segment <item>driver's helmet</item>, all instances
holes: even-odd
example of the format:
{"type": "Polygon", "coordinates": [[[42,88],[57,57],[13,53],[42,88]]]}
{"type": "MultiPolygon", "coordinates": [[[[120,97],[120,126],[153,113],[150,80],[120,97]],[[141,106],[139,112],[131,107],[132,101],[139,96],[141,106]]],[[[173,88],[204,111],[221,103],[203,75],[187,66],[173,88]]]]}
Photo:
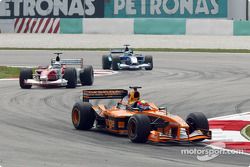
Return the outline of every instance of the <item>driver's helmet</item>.
{"type": "Polygon", "coordinates": [[[137,108],[141,109],[142,110],[149,110],[150,109],[150,105],[144,100],[141,100],[137,102],[137,108]]]}
{"type": "Polygon", "coordinates": [[[140,93],[137,91],[131,91],[128,96],[128,103],[131,104],[135,103],[136,102],[140,99],[140,93]]]}
{"type": "Polygon", "coordinates": [[[130,51],[127,51],[123,54],[126,56],[132,56],[132,55],[130,51]]]}
{"type": "Polygon", "coordinates": [[[125,48],[125,52],[129,51],[129,49],[127,45],[125,48]]]}
{"type": "Polygon", "coordinates": [[[53,65],[53,68],[56,69],[60,69],[61,67],[61,66],[60,62],[56,61],[53,65]]]}

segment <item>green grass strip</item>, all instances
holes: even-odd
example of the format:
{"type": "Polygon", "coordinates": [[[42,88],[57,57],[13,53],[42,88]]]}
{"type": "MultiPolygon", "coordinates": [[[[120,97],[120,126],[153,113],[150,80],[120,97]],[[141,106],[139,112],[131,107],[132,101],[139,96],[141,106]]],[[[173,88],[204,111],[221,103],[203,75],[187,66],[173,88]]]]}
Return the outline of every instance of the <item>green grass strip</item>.
{"type": "MultiPolygon", "coordinates": [[[[215,53],[250,53],[250,50],[246,49],[214,49],[196,48],[134,48],[135,51],[140,51],[159,52],[198,52],[215,53]]],[[[0,50],[53,50],[70,51],[108,51],[111,49],[109,48],[13,48],[3,47],[5,48],[0,48],[0,50]]]]}
{"type": "Polygon", "coordinates": [[[241,135],[245,137],[246,139],[250,140],[250,125],[248,125],[241,130],[241,135]]]}
{"type": "Polygon", "coordinates": [[[249,125],[246,129],[246,134],[250,139],[250,127],[249,125]]]}
{"type": "Polygon", "coordinates": [[[21,68],[15,67],[10,67],[0,66],[0,79],[7,78],[15,78],[19,77],[20,69],[21,68]]]}

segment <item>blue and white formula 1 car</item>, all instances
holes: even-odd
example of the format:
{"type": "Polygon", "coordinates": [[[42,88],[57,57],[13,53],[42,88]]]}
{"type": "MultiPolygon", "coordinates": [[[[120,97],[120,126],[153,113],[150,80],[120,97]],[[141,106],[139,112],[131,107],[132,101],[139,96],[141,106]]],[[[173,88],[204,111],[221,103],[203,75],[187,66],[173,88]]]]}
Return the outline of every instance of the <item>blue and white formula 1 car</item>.
{"type": "Polygon", "coordinates": [[[111,49],[109,55],[103,55],[102,60],[102,65],[103,69],[111,69],[116,71],[121,70],[140,70],[138,69],[152,70],[153,68],[153,60],[152,56],[147,56],[140,54],[135,54],[133,53],[133,49],[127,47],[130,45],[125,45],[124,44],[125,48],[117,49],[111,49]]]}

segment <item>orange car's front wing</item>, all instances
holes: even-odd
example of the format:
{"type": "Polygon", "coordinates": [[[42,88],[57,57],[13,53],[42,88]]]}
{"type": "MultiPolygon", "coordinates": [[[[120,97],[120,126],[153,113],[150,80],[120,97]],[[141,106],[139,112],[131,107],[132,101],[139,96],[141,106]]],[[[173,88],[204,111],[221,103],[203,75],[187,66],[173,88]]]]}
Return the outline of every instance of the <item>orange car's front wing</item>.
{"type": "Polygon", "coordinates": [[[165,135],[160,132],[156,131],[151,131],[149,136],[148,139],[149,140],[153,142],[160,142],[177,141],[193,141],[201,139],[211,139],[212,133],[211,135],[211,131],[208,131],[198,130],[189,135],[180,136],[182,135],[180,135],[174,138],[171,136],[165,135]]]}

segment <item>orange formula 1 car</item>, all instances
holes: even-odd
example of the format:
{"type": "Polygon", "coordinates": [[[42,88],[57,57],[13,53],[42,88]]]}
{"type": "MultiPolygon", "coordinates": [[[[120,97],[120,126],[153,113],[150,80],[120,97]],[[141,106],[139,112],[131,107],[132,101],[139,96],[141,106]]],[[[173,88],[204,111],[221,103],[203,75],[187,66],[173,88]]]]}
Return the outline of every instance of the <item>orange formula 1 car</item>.
{"type": "Polygon", "coordinates": [[[188,115],[186,121],[179,117],[179,116],[168,113],[166,109],[161,107],[157,107],[154,103],[145,102],[144,100],[140,100],[140,94],[137,90],[141,87],[129,87],[132,89],[128,94],[128,90],[118,89],[96,90],[83,90],[83,102],[77,102],[72,109],[72,121],[75,128],[81,130],[89,130],[94,126],[99,129],[103,129],[116,134],[126,134],[132,142],[139,143],[143,143],[149,141],[157,142],[178,141],[201,141],[205,139],[211,139],[211,130],[210,132],[207,117],[202,113],[196,112],[188,115]],[[102,104],[97,105],[93,105],[88,101],[95,99],[120,99],[116,106],[113,106],[109,108],[102,104]]]}

